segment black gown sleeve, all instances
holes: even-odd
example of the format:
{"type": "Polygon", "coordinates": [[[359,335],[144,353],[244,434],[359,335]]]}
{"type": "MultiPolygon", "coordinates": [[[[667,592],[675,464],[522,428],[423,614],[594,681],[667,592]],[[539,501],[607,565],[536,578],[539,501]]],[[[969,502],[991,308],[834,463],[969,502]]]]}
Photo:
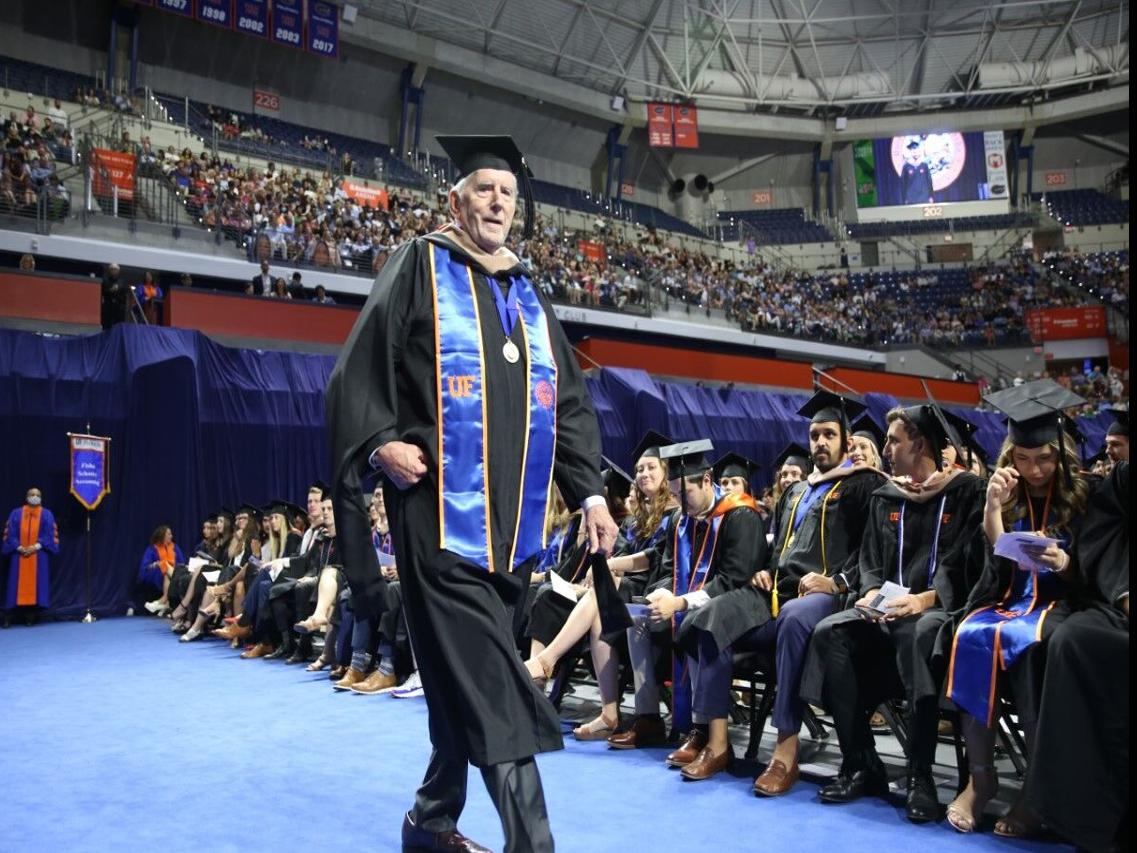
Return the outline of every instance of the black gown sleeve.
{"type": "Polygon", "coordinates": [[[839,574],[843,576],[850,590],[858,589],[860,552],[864,539],[865,531],[869,521],[869,509],[872,493],[878,486],[881,480],[875,475],[865,473],[854,475],[846,485],[841,499],[843,503],[839,521],[845,528],[842,532],[848,544],[846,556],[839,564],[830,566],[830,577],[839,574]]]}
{"type": "Polygon", "coordinates": [[[759,513],[747,507],[739,507],[729,511],[723,519],[719,533],[718,552],[713,576],[706,583],[703,588],[712,598],[747,584],[754,573],[765,565],[767,547],[764,524],[759,513]]]}
{"type": "Polygon", "coordinates": [[[939,606],[949,612],[954,612],[965,606],[973,589],[980,581],[984,571],[987,553],[990,548],[983,531],[983,518],[986,499],[986,486],[980,479],[969,474],[959,474],[969,478],[959,486],[961,493],[954,512],[963,518],[955,528],[955,534],[942,550],[932,587],[936,590],[939,606]]]}
{"type": "Polygon", "coordinates": [[[883,582],[887,549],[885,540],[888,534],[885,528],[885,520],[892,504],[881,496],[875,496],[871,499],[866,522],[866,526],[859,553],[857,568],[857,582],[855,586],[850,581],[850,590],[854,589],[859,597],[874,589],[879,589],[883,582]]]}
{"type": "Polygon", "coordinates": [[[1091,496],[1076,548],[1080,574],[1085,580],[1087,591],[1093,598],[1120,608],[1122,598],[1129,593],[1129,490],[1128,463],[1119,462],[1091,496]]]}

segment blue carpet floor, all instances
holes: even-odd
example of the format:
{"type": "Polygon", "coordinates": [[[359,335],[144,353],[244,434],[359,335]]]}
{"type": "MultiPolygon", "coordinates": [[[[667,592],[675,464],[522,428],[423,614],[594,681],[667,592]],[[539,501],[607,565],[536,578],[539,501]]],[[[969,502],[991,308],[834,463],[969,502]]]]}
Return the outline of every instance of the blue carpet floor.
{"type": "MultiPolygon", "coordinates": [[[[0,717],[3,721],[4,794],[0,801],[0,851],[272,851],[351,849],[397,852],[399,825],[428,759],[426,705],[421,701],[333,693],[327,679],[278,662],[244,661],[218,640],[179,645],[163,619],[106,619],[95,624],[59,623],[0,631],[0,717]]],[[[955,850],[1065,850],[1057,844],[1027,844],[956,835],[946,824],[918,827],[907,824],[896,806],[875,799],[843,807],[819,805],[815,786],[804,782],[779,801],[761,801],[750,795],[751,766],[700,784],[685,784],[662,764],[663,750],[613,754],[601,744],[577,744],[569,738],[566,750],[539,758],[558,848],[563,853],[614,851],[728,851],[955,850]]],[[[501,851],[501,828],[476,772],[461,827],[468,835],[501,851]]]]}

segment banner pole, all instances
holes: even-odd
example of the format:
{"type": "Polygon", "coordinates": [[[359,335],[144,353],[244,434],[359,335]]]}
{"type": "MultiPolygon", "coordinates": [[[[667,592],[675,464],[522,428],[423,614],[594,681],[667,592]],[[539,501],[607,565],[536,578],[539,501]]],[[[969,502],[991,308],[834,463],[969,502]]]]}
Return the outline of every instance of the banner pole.
{"type": "Polygon", "coordinates": [[[85,625],[93,623],[97,620],[92,611],[91,606],[91,565],[92,561],[91,544],[91,511],[87,509],[86,517],[86,613],[82,621],[85,625]]]}

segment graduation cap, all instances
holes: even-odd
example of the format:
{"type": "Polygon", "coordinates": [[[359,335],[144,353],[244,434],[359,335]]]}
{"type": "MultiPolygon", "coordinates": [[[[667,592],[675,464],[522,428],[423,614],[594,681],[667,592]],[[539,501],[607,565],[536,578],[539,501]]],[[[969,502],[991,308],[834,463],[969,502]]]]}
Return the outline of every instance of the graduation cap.
{"type": "Polygon", "coordinates": [[[713,443],[706,439],[701,439],[676,443],[659,448],[660,459],[667,461],[672,478],[700,474],[712,468],[706,454],[713,449],[713,443]]]}
{"type": "Polygon", "coordinates": [[[296,504],[288,501],[278,499],[274,499],[268,506],[265,511],[272,514],[282,514],[289,522],[298,517],[307,517],[307,511],[296,504]]]}
{"type": "Polygon", "coordinates": [[[527,239],[533,235],[534,205],[530,180],[531,174],[524,156],[512,138],[507,135],[437,135],[436,140],[457,168],[461,179],[481,169],[492,169],[512,172],[517,176],[525,203],[525,212],[523,236],[527,239]]]}
{"type": "Polygon", "coordinates": [[[936,403],[927,403],[906,407],[902,410],[932,447],[933,457],[937,464],[937,468],[943,468],[943,452],[950,445],[954,448],[959,459],[966,458],[960,444],[960,439],[954,428],[949,425],[943,412],[936,403]]]}
{"type": "Polygon", "coordinates": [[[214,514],[213,518],[224,518],[231,524],[233,523],[235,515],[233,510],[223,506],[223,507],[214,514]]]}
{"type": "Polygon", "coordinates": [[[1115,435],[1129,438],[1129,409],[1111,408],[1106,410],[1114,417],[1114,421],[1110,425],[1107,430],[1107,435],[1115,435]]]}
{"type": "Polygon", "coordinates": [[[827,422],[836,422],[840,424],[843,431],[847,436],[851,419],[866,411],[867,407],[858,397],[840,395],[821,388],[798,411],[799,415],[810,418],[810,423],[827,422]]]}
{"type": "Polygon", "coordinates": [[[644,457],[660,458],[660,448],[674,444],[671,439],[654,430],[649,430],[641,440],[633,452],[633,467],[638,460],[644,457]]]}
{"type": "Polygon", "coordinates": [[[239,515],[244,514],[248,516],[250,520],[254,520],[258,523],[260,523],[262,516],[261,510],[251,504],[245,503],[238,507],[235,515],[239,515]]]}
{"type": "Polygon", "coordinates": [[[1067,484],[1073,484],[1066,458],[1065,438],[1071,422],[1063,415],[1062,410],[1083,404],[1085,400],[1052,380],[1042,379],[993,393],[983,399],[1008,417],[1008,437],[1012,444],[1025,448],[1038,448],[1057,440],[1060,461],[1067,484]]]}
{"type": "Polygon", "coordinates": [[[973,457],[977,456],[985,460],[987,455],[981,445],[976,441],[975,436],[978,430],[978,426],[965,418],[950,411],[945,411],[943,415],[954,432],[959,444],[967,452],[959,457],[970,468],[973,457]]]}
{"type": "Polygon", "coordinates": [[[873,442],[879,454],[885,443],[886,435],[873,418],[865,413],[852,424],[852,435],[868,439],[873,442]]]}
{"type": "Polygon", "coordinates": [[[808,473],[812,468],[811,456],[808,449],[796,443],[789,443],[774,461],[774,470],[777,471],[787,464],[799,467],[804,473],[808,473]]]}
{"type": "Polygon", "coordinates": [[[606,468],[602,472],[605,487],[608,492],[609,497],[620,501],[624,500],[629,496],[632,484],[632,477],[608,457],[601,456],[606,468]]]}
{"type": "Polygon", "coordinates": [[[317,490],[321,493],[321,500],[326,500],[331,498],[331,488],[323,481],[318,479],[313,481],[309,487],[309,492],[317,490]]]}
{"type": "Polygon", "coordinates": [[[750,493],[750,481],[760,466],[755,462],[740,454],[733,452],[728,452],[717,460],[713,466],[716,481],[729,477],[738,477],[743,479],[746,484],[746,492],[750,493]]]}

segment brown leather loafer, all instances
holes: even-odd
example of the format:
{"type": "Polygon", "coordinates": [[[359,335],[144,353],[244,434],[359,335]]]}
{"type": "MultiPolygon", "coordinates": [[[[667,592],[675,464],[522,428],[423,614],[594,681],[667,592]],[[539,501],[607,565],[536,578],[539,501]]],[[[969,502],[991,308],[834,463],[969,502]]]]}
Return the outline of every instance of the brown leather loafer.
{"type": "Polygon", "coordinates": [[[648,716],[636,716],[630,728],[623,732],[619,732],[609,737],[607,741],[609,748],[616,749],[634,749],[653,746],[660,746],[667,743],[667,734],[666,727],[661,717],[654,715],[648,716]]]}
{"type": "Polygon", "coordinates": [[[790,791],[799,779],[799,767],[796,761],[788,768],[779,760],[771,760],[764,771],[754,782],[753,789],[756,795],[768,797],[775,797],[783,795],[790,791]]]}
{"type": "Polygon", "coordinates": [[[438,833],[433,833],[415,826],[407,814],[404,818],[402,830],[402,853],[433,853],[433,851],[455,851],[455,853],[493,853],[489,849],[464,836],[455,829],[438,833]]]}
{"type": "Polygon", "coordinates": [[[716,756],[712,754],[709,747],[704,747],[693,761],[683,767],[680,771],[684,778],[690,781],[703,781],[728,768],[733,760],[733,750],[730,746],[724,753],[716,756]]]}
{"type": "Polygon", "coordinates": [[[249,659],[262,658],[275,651],[275,647],[268,643],[259,643],[244,652],[239,656],[244,659],[249,659]]]}
{"type": "Polygon", "coordinates": [[[683,767],[692,762],[707,745],[708,737],[707,732],[694,728],[681,746],[666,757],[666,764],[671,767],[683,767]]]}
{"type": "Polygon", "coordinates": [[[395,674],[385,675],[381,674],[379,670],[375,670],[363,680],[355,684],[351,685],[350,689],[354,692],[370,695],[388,691],[395,688],[398,683],[395,674]]]}
{"type": "Polygon", "coordinates": [[[342,679],[333,684],[334,689],[339,690],[348,690],[366,679],[366,674],[354,668],[349,668],[342,679]]]}

